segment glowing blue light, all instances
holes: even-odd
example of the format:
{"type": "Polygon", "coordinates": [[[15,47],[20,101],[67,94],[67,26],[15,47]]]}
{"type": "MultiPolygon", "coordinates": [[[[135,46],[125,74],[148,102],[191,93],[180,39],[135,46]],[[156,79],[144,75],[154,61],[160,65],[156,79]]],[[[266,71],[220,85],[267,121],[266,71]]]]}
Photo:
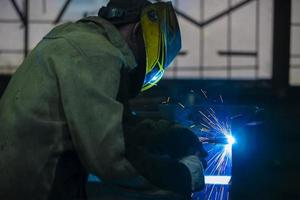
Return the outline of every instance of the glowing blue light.
{"type": "Polygon", "coordinates": [[[164,73],[164,71],[158,71],[157,74],[154,75],[149,82],[152,84],[155,84],[153,83],[157,82],[158,79],[159,81],[162,77],[164,73]]]}
{"type": "Polygon", "coordinates": [[[228,144],[232,145],[236,143],[236,142],[235,138],[231,135],[227,135],[226,137],[228,142],[228,144]]]}
{"type": "Polygon", "coordinates": [[[162,77],[164,73],[164,70],[161,70],[157,67],[155,68],[145,76],[144,85],[151,84],[151,85],[155,85],[162,77]]]}
{"type": "Polygon", "coordinates": [[[229,185],[231,178],[231,176],[205,176],[205,184],[214,185],[229,185]]]}

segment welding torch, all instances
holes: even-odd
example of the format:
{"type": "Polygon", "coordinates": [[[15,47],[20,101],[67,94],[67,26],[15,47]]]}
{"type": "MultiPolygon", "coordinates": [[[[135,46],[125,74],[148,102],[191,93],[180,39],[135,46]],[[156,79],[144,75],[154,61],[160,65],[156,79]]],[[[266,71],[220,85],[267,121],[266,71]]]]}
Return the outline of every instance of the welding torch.
{"type": "Polygon", "coordinates": [[[231,144],[231,145],[235,143],[235,139],[232,135],[228,135],[226,136],[212,137],[208,138],[202,137],[199,138],[200,141],[205,144],[205,143],[214,144],[222,144],[224,145],[231,144]]]}

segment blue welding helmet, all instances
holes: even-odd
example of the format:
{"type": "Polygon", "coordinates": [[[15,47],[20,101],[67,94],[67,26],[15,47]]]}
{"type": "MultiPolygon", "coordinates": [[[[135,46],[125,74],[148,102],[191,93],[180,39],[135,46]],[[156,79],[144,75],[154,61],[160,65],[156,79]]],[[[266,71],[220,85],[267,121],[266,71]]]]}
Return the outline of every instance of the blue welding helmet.
{"type": "Polygon", "coordinates": [[[116,26],[128,23],[140,22],[142,30],[145,47],[146,57],[146,64],[145,75],[141,91],[145,91],[157,84],[161,79],[165,71],[181,49],[181,36],[177,18],[171,2],[165,2],[151,3],[146,0],[111,0],[107,6],[100,9],[99,16],[107,19],[116,26]]]}

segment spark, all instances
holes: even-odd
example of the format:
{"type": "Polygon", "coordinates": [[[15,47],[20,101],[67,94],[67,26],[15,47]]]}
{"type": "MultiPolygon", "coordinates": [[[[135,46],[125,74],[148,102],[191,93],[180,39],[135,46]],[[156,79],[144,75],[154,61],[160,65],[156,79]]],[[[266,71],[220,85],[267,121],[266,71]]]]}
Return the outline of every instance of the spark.
{"type": "Polygon", "coordinates": [[[209,129],[211,128],[206,125],[202,123],[200,123],[202,126],[208,129],[209,129]]]}
{"type": "Polygon", "coordinates": [[[209,129],[205,128],[203,128],[199,129],[203,132],[209,133],[211,131],[209,129]]]}
{"type": "Polygon", "coordinates": [[[201,91],[203,95],[206,99],[208,99],[207,92],[208,91],[204,91],[202,88],[201,91]]]}
{"type": "Polygon", "coordinates": [[[242,116],[243,115],[240,114],[230,117],[231,120],[236,119],[242,117],[242,116]]]}
{"type": "Polygon", "coordinates": [[[184,109],[185,109],[185,106],[181,103],[179,102],[178,104],[184,109]]]}
{"type": "MultiPolygon", "coordinates": [[[[192,123],[188,126],[191,128],[197,127],[197,129],[192,129],[196,132],[198,132],[198,136],[199,140],[203,143],[205,148],[209,154],[207,160],[207,167],[205,171],[206,183],[205,191],[199,194],[192,195],[194,200],[199,199],[207,199],[228,200],[228,186],[226,186],[230,184],[231,175],[232,159],[232,146],[237,142],[232,134],[231,126],[232,120],[242,117],[244,115],[226,116],[220,115],[220,110],[216,109],[212,105],[202,109],[193,111],[200,117],[196,117],[200,120],[192,123]]],[[[207,91],[201,89],[201,92],[204,98],[207,99],[208,103],[219,102],[225,103],[222,95],[219,95],[219,101],[217,98],[210,100],[207,91]]],[[[181,103],[180,102],[177,104],[185,110],[185,106],[181,103]]],[[[198,95],[193,90],[189,91],[198,95]]]]}
{"type": "Polygon", "coordinates": [[[168,97],[167,100],[162,102],[162,104],[168,104],[170,101],[170,97],[168,97]]]}
{"type": "Polygon", "coordinates": [[[203,142],[207,139],[204,137],[200,137],[198,138],[200,142],[203,142]]]}
{"type": "Polygon", "coordinates": [[[219,95],[221,102],[224,103],[222,95],[219,95]]]}
{"type": "MultiPolygon", "coordinates": [[[[224,192],[224,187],[222,187],[221,192],[221,196],[223,196],[224,192]]],[[[228,185],[230,181],[231,180],[229,180],[228,185]]]]}
{"type": "Polygon", "coordinates": [[[209,153],[215,150],[212,148],[211,149],[207,151],[209,153]]]}
{"type": "Polygon", "coordinates": [[[209,154],[208,163],[205,173],[207,177],[213,177],[211,178],[206,178],[206,190],[204,199],[209,199],[228,200],[228,184],[230,184],[231,175],[232,151],[232,146],[236,142],[231,132],[231,120],[237,118],[241,117],[243,115],[238,115],[231,117],[220,118],[217,113],[212,106],[207,109],[199,110],[198,112],[202,118],[202,122],[200,122],[202,135],[205,133],[210,135],[200,136],[199,139],[204,144],[208,146],[207,150],[209,154]]]}
{"type": "MultiPolygon", "coordinates": [[[[216,165],[216,163],[222,155],[223,154],[216,154],[210,159],[209,159],[208,163],[210,163],[207,168],[206,170],[209,170],[212,165],[215,169],[215,163],[216,165]]],[[[214,169],[212,170],[213,172],[214,170],[214,169]]],[[[211,174],[213,174],[212,172],[211,174]]]]}
{"type": "Polygon", "coordinates": [[[251,126],[254,126],[259,125],[263,123],[262,121],[253,121],[255,122],[250,122],[245,125],[251,126]]]}
{"type": "Polygon", "coordinates": [[[225,151],[223,151],[217,162],[217,164],[213,172],[214,174],[214,171],[219,171],[220,172],[222,168],[221,167],[225,160],[227,153],[226,149],[225,151]]]}
{"type": "Polygon", "coordinates": [[[201,111],[199,111],[200,114],[211,123],[214,124],[212,120],[201,111]]]}
{"type": "Polygon", "coordinates": [[[209,108],[212,112],[213,113],[215,114],[216,112],[211,108],[209,108]]]}
{"type": "Polygon", "coordinates": [[[214,190],[215,185],[213,185],[208,198],[209,200],[214,190]]]}
{"type": "Polygon", "coordinates": [[[194,125],[191,125],[190,128],[192,128],[196,127],[195,123],[194,125]]]}

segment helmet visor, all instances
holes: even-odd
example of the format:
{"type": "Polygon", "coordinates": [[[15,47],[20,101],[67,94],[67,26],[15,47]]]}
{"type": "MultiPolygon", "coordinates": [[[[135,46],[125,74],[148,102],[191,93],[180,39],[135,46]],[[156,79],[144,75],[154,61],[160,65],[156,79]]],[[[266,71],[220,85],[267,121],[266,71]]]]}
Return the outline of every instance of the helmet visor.
{"type": "Polygon", "coordinates": [[[165,71],[181,49],[181,36],[179,27],[176,15],[173,7],[171,2],[161,2],[146,6],[142,12],[141,19],[141,23],[145,45],[146,55],[146,71],[142,91],[146,90],[157,84],[157,83],[162,77],[165,71]]]}

